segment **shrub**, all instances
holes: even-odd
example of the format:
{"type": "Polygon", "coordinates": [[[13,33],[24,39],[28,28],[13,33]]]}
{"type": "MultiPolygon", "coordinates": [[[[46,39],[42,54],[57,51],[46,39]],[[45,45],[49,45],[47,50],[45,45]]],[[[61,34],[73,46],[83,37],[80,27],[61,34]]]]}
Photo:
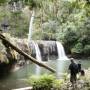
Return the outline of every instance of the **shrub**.
{"type": "Polygon", "coordinates": [[[64,37],[65,43],[68,43],[72,45],[72,43],[76,42],[77,41],[79,36],[78,35],[76,32],[70,29],[70,30],[67,31],[64,37]]]}
{"type": "Polygon", "coordinates": [[[84,54],[86,55],[90,55],[90,45],[85,45],[84,50],[84,54]]]}
{"type": "Polygon", "coordinates": [[[38,76],[31,76],[28,81],[33,87],[34,90],[50,90],[52,88],[53,82],[55,79],[56,78],[52,75],[50,75],[44,74],[46,75],[38,76]]]}
{"type": "Polygon", "coordinates": [[[60,80],[55,80],[53,83],[53,89],[56,90],[61,90],[61,87],[64,82],[64,80],[62,79],[60,80]]]}
{"type": "Polygon", "coordinates": [[[72,54],[73,53],[81,54],[83,51],[83,47],[82,43],[77,43],[71,50],[72,54]]]}
{"type": "Polygon", "coordinates": [[[32,38],[36,40],[42,39],[42,32],[39,30],[35,31],[34,31],[32,35],[32,38]]]}
{"type": "Polygon", "coordinates": [[[88,35],[84,35],[80,37],[78,41],[82,43],[83,45],[90,44],[90,37],[88,35]]]}

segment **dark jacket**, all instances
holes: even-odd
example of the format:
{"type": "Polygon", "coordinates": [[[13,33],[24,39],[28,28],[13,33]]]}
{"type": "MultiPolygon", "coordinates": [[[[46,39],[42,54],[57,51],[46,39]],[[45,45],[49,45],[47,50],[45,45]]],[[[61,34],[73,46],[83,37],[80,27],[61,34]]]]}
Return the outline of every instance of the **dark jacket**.
{"type": "Polygon", "coordinates": [[[72,75],[76,75],[78,72],[78,65],[75,63],[71,63],[69,66],[70,74],[72,75]]]}

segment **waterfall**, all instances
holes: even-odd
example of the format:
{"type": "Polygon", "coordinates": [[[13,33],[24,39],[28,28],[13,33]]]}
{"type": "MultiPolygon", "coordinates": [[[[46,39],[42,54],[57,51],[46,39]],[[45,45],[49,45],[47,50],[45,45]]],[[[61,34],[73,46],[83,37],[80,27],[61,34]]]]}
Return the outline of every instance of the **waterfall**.
{"type": "Polygon", "coordinates": [[[13,5],[14,7],[13,12],[16,11],[17,11],[16,1],[15,3],[14,1],[13,5]]]}
{"type": "Polygon", "coordinates": [[[43,60],[41,58],[41,54],[38,44],[35,42],[33,42],[36,53],[36,59],[39,61],[43,60]]]}
{"type": "Polygon", "coordinates": [[[56,42],[58,54],[58,60],[68,60],[68,59],[65,53],[63,45],[59,42],[58,41],[56,42]]]}
{"type": "Polygon", "coordinates": [[[33,24],[35,13],[33,9],[32,15],[30,20],[29,29],[28,42],[29,43],[31,39],[32,35],[33,24]]]}
{"type": "MultiPolygon", "coordinates": [[[[40,61],[42,60],[41,55],[41,54],[38,44],[33,41],[33,44],[35,48],[36,54],[36,58],[39,62],[40,61]]],[[[41,66],[36,65],[36,75],[40,75],[41,68],[39,67],[41,66]]]]}

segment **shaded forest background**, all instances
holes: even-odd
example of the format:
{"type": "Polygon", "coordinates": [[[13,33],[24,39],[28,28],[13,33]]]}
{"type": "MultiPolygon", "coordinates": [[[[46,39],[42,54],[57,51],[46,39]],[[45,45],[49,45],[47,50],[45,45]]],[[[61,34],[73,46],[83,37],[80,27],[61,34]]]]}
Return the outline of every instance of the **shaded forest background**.
{"type": "Polygon", "coordinates": [[[35,15],[33,24],[32,39],[35,40],[57,40],[63,43],[64,47],[65,47],[66,53],[71,54],[75,56],[82,57],[82,56],[89,57],[90,55],[90,4],[89,0],[0,0],[0,28],[4,31],[2,32],[9,33],[13,37],[23,38],[27,38],[28,36],[30,19],[32,14],[33,10],[35,11],[35,15]]]}

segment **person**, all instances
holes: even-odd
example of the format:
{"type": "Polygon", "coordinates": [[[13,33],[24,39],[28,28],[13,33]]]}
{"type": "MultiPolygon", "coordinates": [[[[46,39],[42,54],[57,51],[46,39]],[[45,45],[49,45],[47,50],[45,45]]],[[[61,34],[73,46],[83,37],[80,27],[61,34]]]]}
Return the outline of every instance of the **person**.
{"type": "Polygon", "coordinates": [[[78,66],[75,62],[73,58],[71,58],[70,62],[71,60],[71,64],[69,65],[70,75],[70,81],[72,84],[72,86],[75,82],[76,84],[78,70],[78,66]]]}
{"type": "Polygon", "coordinates": [[[79,61],[78,64],[78,72],[81,72],[81,61],[79,61]]]}
{"type": "Polygon", "coordinates": [[[81,66],[81,61],[79,61],[78,64],[78,72],[82,75],[80,76],[85,76],[85,73],[81,66]]]}

